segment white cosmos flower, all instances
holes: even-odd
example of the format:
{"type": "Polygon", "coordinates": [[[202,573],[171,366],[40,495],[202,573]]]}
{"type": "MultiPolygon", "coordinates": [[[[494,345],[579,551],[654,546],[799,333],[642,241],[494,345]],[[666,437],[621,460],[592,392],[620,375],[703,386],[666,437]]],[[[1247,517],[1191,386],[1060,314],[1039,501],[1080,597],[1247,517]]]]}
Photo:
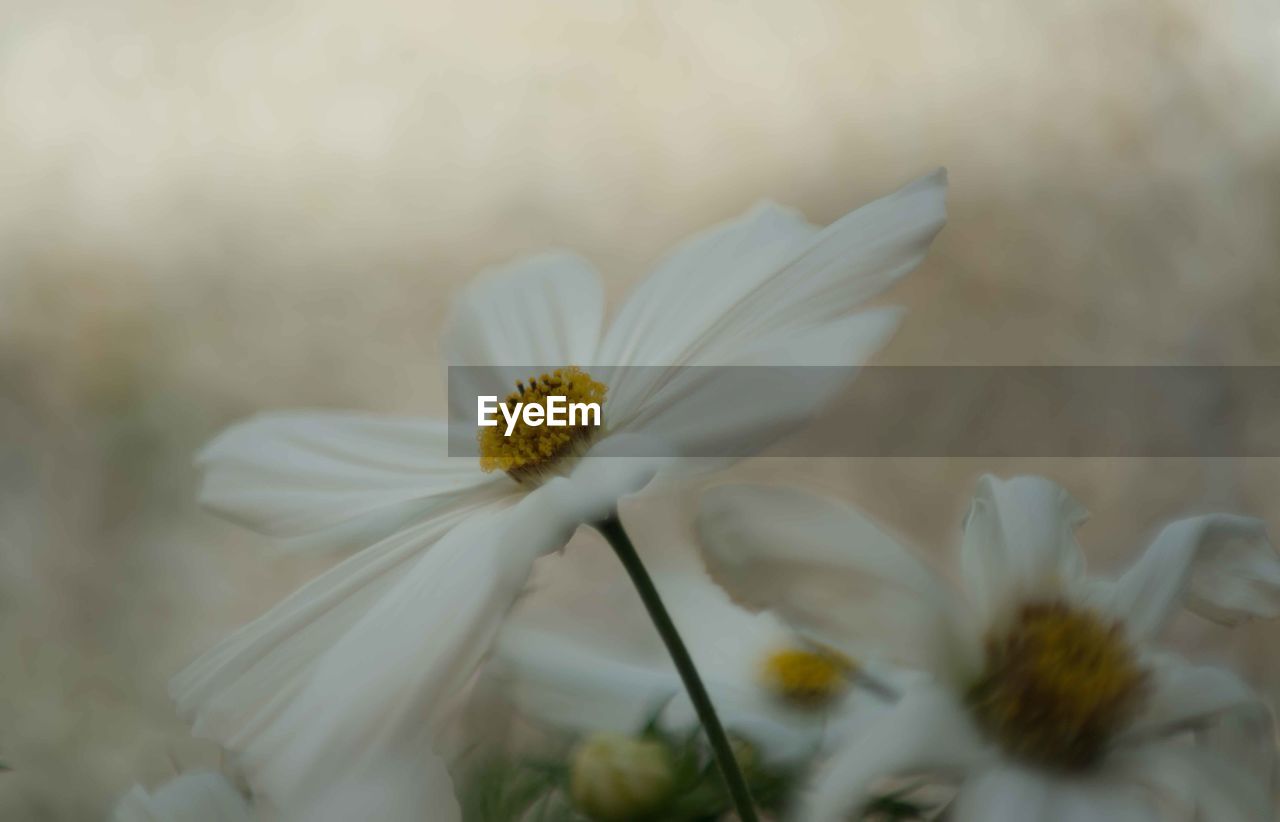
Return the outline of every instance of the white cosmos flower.
{"type": "Polygon", "coordinates": [[[1087,514],[1062,488],[1043,478],[982,478],[966,520],[960,556],[964,593],[947,585],[855,510],[831,500],[784,488],[724,486],[707,493],[698,521],[705,555],[715,578],[744,604],[772,609],[800,631],[851,654],[881,653],[932,674],[908,690],[893,709],[830,758],[805,797],[800,818],[822,822],[847,819],[881,777],[938,771],[962,780],[951,818],[961,822],[1199,819],[1232,822],[1271,820],[1274,744],[1268,711],[1236,675],[1214,667],[1200,667],[1149,647],[1180,604],[1223,622],[1280,614],[1280,562],[1258,519],[1224,515],[1199,516],[1167,525],[1132,569],[1112,581],[1088,577],[1073,533],[1087,514]]]}
{"type": "MultiPolygon", "coordinates": [[[[721,590],[698,572],[655,572],[652,576],[691,654],[726,731],[751,745],[765,761],[781,763],[804,759],[861,728],[881,712],[886,689],[903,688],[905,676],[883,665],[869,671],[859,662],[799,636],[771,614],[752,613],[729,602],[721,590]]],[[[679,732],[695,727],[698,720],[678,675],[655,634],[648,643],[621,637],[601,622],[567,608],[558,616],[579,622],[572,628],[512,621],[502,630],[492,668],[517,708],[527,716],[552,727],[583,735],[600,732],[636,733],[656,714],[665,729],[679,732]]]]}
{"type": "Polygon", "coordinates": [[[223,775],[212,771],[192,771],[174,779],[152,792],[136,785],[119,799],[111,818],[113,822],[253,822],[254,818],[249,802],[223,775]]]}
{"type": "MultiPolygon", "coordinates": [[[[516,441],[482,442],[482,460],[447,457],[447,424],[430,420],[319,412],[268,414],[234,426],[200,453],[203,504],[266,534],[288,538],[392,534],[347,559],[214,648],[173,680],[170,692],[197,730],[239,754],[257,788],[284,798],[404,733],[437,726],[484,656],[506,614],[523,591],[534,559],[562,548],[578,525],[607,516],[619,498],[647,484],[665,453],[705,453],[708,444],[725,441],[758,448],[801,419],[838,386],[801,378],[797,390],[738,397],[720,369],[679,368],[702,365],[851,365],[863,362],[897,325],[896,310],[855,310],[919,263],[944,219],[945,176],[940,171],[819,229],[788,210],[765,204],[680,246],[632,293],[604,334],[602,285],[586,262],[569,254],[549,254],[487,273],[462,293],[444,340],[450,365],[484,366],[512,381],[486,388],[501,395],[533,365],[570,368],[575,391],[606,392],[602,429],[582,429],[562,448],[539,452],[541,428],[518,431],[516,441]]],[[[539,401],[546,386],[540,379],[519,391],[525,401],[539,401]]]]}

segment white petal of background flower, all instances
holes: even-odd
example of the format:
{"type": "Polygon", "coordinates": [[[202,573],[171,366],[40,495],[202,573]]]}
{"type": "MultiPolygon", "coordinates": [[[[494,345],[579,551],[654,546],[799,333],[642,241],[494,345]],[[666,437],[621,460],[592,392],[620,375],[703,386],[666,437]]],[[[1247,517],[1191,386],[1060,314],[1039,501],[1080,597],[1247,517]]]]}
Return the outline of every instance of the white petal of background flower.
{"type": "Polygon", "coordinates": [[[987,475],[981,478],[965,521],[961,552],[961,564],[971,601],[987,621],[998,615],[992,611],[1014,603],[1055,598],[1065,588],[1073,584],[1083,572],[1083,559],[1073,531],[1088,518],[1088,513],[1060,486],[1046,478],[1025,476],[1005,480],[987,475]]]}
{"type": "Polygon", "coordinates": [[[867,799],[867,793],[876,779],[901,774],[927,773],[948,776],[981,769],[996,758],[994,752],[981,738],[964,707],[949,689],[923,684],[906,691],[899,702],[860,734],[850,739],[822,766],[812,784],[801,798],[799,817],[810,822],[844,822],[849,816],[851,809],[867,799]]]}
{"type": "Polygon", "coordinates": [[[1270,711],[1255,692],[1238,675],[1219,667],[1194,665],[1173,655],[1152,655],[1146,659],[1151,675],[1150,690],[1143,711],[1129,728],[1129,733],[1139,738],[1164,734],[1182,729],[1205,730],[1216,720],[1229,713],[1236,713],[1252,725],[1262,739],[1269,740],[1273,735],[1270,711]]]}
{"type": "MultiPolygon", "coordinates": [[[[1047,768],[1034,752],[1006,744],[1003,728],[989,728],[971,695],[975,682],[985,681],[984,664],[934,665],[935,682],[910,687],[900,703],[861,737],[847,739],[818,774],[805,798],[806,817],[834,820],[862,808],[877,777],[906,776],[931,767],[911,759],[978,740],[968,762],[954,761],[952,775],[961,785],[958,817],[977,820],[1121,818],[1158,819],[1154,801],[1137,791],[1132,774],[1125,774],[1127,752],[1153,741],[1176,748],[1195,740],[1199,750],[1234,757],[1251,791],[1267,793],[1275,783],[1276,741],[1270,710],[1240,677],[1224,669],[1192,666],[1171,655],[1150,653],[1121,620],[1110,635],[1126,643],[1120,653],[1134,654],[1146,680],[1137,679],[1139,714],[1122,718],[1107,734],[1100,758],[1088,771],[1047,768]],[[912,694],[922,687],[948,699],[955,716],[933,734],[911,730],[911,717],[892,719],[913,704],[912,694]],[[987,773],[986,766],[998,756],[1011,766],[987,773]],[[883,728],[902,724],[899,741],[883,728]]],[[[840,619],[849,609],[840,599],[866,600],[860,584],[879,596],[886,583],[896,583],[898,594],[938,591],[933,618],[896,631],[886,625],[877,638],[888,655],[904,644],[919,647],[966,645],[949,618],[945,586],[893,545],[849,508],[795,489],[724,485],[704,494],[698,524],[705,554],[717,579],[732,593],[757,607],[769,607],[795,627],[813,629],[836,647],[845,648],[863,638],[866,619],[840,619]],[[833,585],[820,600],[812,599],[825,582],[833,585]]],[[[967,634],[971,655],[987,656],[1027,607],[1101,612],[1101,619],[1114,619],[1116,603],[1098,595],[1110,587],[1083,577],[1084,560],[1073,534],[1087,514],[1062,487],[1041,477],[982,477],[966,518],[962,558],[971,598],[985,594],[979,631],[967,634]]],[[[1200,573],[1211,573],[1216,559],[1228,575],[1244,565],[1254,570],[1249,580],[1257,584],[1259,558],[1274,552],[1252,520],[1217,519],[1234,538],[1243,524],[1250,541],[1233,551],[1205,552],[1200,573]]],[[[1193,536],[1164,542],[1181,548],[1148,555],[1168,558],[1180,578],[1204,528],[1172,529],[1193,536]]],[[[1040,684],[1051,692],[1062,684],[1052,679],[1040,684]]]]}
{"type": "Polygon", "coordinates": [[[1216,822],[1272,822],[1276,817],[1275,797],[1244,763],[1209,752],[1192,748],[1163,745],[1127,751],[1122,762],[1117,762],[1115,767],[1131,775],[1135,781],[1149,787],[1171,812],[1181,814],[1177,819],[1212,820],[1216,822]]]}
{"type": "Polygon", "coordinates": [[[839,502],[792,488],[757,486],[719,486],[705,492],[697,523],[703,551],[713,578],[746,608],[771,609],[815,639],[858,657],[886,656],[898,662],[933,671],[971,670],[978,664],[979,636],[966,607],[940,578],[858,511],[839,502]]]}
{"type": "Polygon", "coordinates": [[[496,650],[494,675],[500,678],[507,695],[525,715],[552,727],[583,734],[598,731],[629,733],[637,731],[684,687],[674,669],[651,657],[631,659],[614,648],[593,646],[580,640],[570,640],[553,632],[514,625],[504,631],[496,650]]]}
{"type": "Polygon", "coordinates": [[[247,801],[223,775],[210,771],[193,771],[181,775],[151,792],[137,785],[120,799],[111,818],[111,822],[253,822],[254,816],[247,801]]]}
{"type": "Polygon", "coordinates": [[[366,767],[353,767],[280,815],[281,822],[352,822],[357,819],[372,822],[460,822],[463,814],[454,794],[453,783],[443,761],[424,746],[419,745],[417,754],[411,753],[412,748],[400,750],[368,763],[366,767]]]}
{"type": "Polygon", "coordinates": [[[998,820],[1036,820],[1040,822],[1092,822],[1099,820],[1122,822],[1160,822],[1163,818],[1141,788],[1136,785],[1103,777],[1091,780],[1064,780],[1040,773],[1009,766],[997,766],[979,776],[962,790],[956,802],[954,816],[957,822],[994,822],[998,820]]]}
{"type": "Polygon", "coordinates": [[[1266,535],[1266,524],[1257,518],[1215,514],[1174,521],[1163,528],[1146,551],[1105,594],[1138,637],[1156,637],[1181,605],[1211,620],[1231,625],[1253,617],[1273,618],[1280,615],[1280,556],[1266,535]]]}

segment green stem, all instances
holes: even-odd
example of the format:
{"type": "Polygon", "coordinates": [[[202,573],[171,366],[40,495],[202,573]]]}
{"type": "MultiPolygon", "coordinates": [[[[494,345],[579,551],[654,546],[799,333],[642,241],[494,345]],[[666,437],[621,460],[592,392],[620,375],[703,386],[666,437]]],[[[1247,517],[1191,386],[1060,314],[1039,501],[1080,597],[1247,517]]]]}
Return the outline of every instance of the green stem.
{"type": "Polygon", "coordinates": [[[694,706],[741,822],[759,822],[748,787],[732,751],[731,745],[693,662],[658,592],[615,511],[607,518],[594,525],[608,541],[629,575],[681,678],[690,699],[694,706]]]}

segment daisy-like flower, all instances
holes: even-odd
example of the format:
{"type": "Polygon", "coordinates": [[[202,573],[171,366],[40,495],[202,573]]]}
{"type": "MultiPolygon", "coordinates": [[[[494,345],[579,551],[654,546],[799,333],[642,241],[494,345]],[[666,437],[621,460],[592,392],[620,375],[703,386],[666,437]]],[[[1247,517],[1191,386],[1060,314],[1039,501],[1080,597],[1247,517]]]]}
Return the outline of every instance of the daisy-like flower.
{"type": "Polygon", "coordinates": [[[1168,524],[1133,567],[1115,580],[1087,577],[1074,533],[1087,514],[1064,489],[1043,478],[982,479],[966,519],[961,550],[963,594],[945,583],[851,507],[798,491],[754,486],[722,486],[706,495],[698,522],[705,555],[716,579],[744,605],[772,609],[799,631],[847,653],[886,656],[928,672],[888,713],[830,757],[807,792],[798,817],[823,822],[846,819],[864,805],[877,778],[936,772],[960,779],[951,818],[959,822],[1107,819],[1119,822],[1190,818],[1230,822],[1260,822],[1273,819],[1271,788],[1274,749],[1269,712],[1246,685],[1226,669],[1197,666],[1150,646],[1180,604],[1221,622],[1280,615],[1280,562],[1259,520],[1229,515],[1200,516],[1168,524]]]}
{"type": "MultiPolygon", "coordinates": [[[[752,613],[729,602],[723,591],[695,569],[655,569],[653,577],[695,661],[726,729],[770,764],[792,764],[806,759],[868,723],[882,711],[886,699],[908,680],[885,665],[871,671],[858,661],[799,635],[769,613],[752,613]]],[[[542,724],[578,735],[606,732],[626,734],[638,732],[656,714],[663,729],[679,734],[695,726],[697,719],[676,672],[656,636],[644,640],[619,637],[619,633],[568,610],[557,613],[557,620],[575,620],[573,626],[515,621],[503,628],[491,666],[520,713],[542,724]]]]}
{"type": "Polygon", "coordinates": [[[569,254],[549,254],[487,273],[462,293],[444,340],[448,361],[499,378],[481,391],[545,407],[548,395],[605,399],[600,428],[521,428],[508,438],[481,437],[479,460],[447,457],[448,431],[444,422],[322,412],[269,414],[232,427],[199,455],[206,506],[275,537],[393,533],[338,565],[217,646],[175,678],[170,691],[197,731],[239,753],[257,787],[282,798],[351,764],[352,758],[409,732],[437,727],[486,654],[506,614],[523,591],[534,559],[562,548],[579,524],[607,518],[619,498],[648,484],[664,454],[701,454],[728,438],[737,446],[761,447],[812,412],[837,387],[832,380],[799,379],[795,390],[731,397],[722,369],[686,368],[701,365],[852,365],[864,361],[897,325],[896,310],[854,311],[919,263],[944,218],[945,177],[939,171],[820,230],[788,210],[766,204],[677,248],[630,296],[604,334],[602,285],[586,262],[569,254]]]}

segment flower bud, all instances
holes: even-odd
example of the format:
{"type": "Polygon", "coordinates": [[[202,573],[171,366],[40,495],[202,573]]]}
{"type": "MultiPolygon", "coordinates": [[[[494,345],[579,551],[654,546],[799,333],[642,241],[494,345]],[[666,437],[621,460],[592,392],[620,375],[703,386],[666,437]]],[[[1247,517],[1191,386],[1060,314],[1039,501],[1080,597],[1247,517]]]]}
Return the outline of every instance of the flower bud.
{"type": "Polygon", "coordinates": [[[672,755],[667,746],[658,740],[631,737],[614,733],[596,733],[583,740],[571,754],[570,793],[577,809],[592,819],[607,822],[635,819],[658,810],[670,798],[675,779],[672,755]]]}

